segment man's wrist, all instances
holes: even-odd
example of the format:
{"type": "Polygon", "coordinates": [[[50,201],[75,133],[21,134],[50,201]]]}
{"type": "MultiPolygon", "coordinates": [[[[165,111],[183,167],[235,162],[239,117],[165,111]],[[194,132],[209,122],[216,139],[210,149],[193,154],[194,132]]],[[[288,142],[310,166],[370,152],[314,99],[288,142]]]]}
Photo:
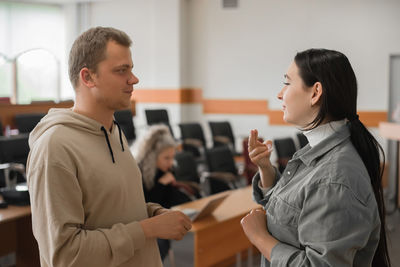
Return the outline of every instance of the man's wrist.
{"type": "Polygon", "coordinates": [[[152,231],[149,229],[148,220],[150,219],[145,219],[141,221],[140,220],[140,224],[143,230],[143,232],[146,238],[150,238],[150,236],[149,236],[152,231]]]}
{"type": "Polygon", "coordinates": [[[154,232],[152,228],[152,222],[151,224],[152,218],[148,218],[141,221],[140,220],[140,224],[143,230],[144,234],[146,238],[153,238],[155,237],[154,232]]]}
{"type": "Polygon", "coordinates": [[[154,212],[154,214],[155,216],[160,215],[164,213],[169,211],[169,209],[164,208],[160,208],[158,209],[154,212]]]}

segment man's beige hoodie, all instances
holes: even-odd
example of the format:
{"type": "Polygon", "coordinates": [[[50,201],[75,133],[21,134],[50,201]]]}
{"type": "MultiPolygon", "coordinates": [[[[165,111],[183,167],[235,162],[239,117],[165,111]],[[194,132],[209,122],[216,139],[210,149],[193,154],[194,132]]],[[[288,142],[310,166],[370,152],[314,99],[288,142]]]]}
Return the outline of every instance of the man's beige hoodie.
{"type": "Polygon", "coordinates": [[[154,215],[155,211],[162,207],[156,204],[145,203],[140,172],[136,163],[130,152],[125,138],[117,125],[113,125],[111,132],[96,121],[67,109],[51,109],[30,134],[29,143],[31,150],[28,160],[27,177],[31,201],[33,233],[39,245],[41,263],[42,267],[53,266],[107,267],[116,266],[141,266],[145,267],[162,266],[156,239],[146,239],[139,221],[154,215]]]}

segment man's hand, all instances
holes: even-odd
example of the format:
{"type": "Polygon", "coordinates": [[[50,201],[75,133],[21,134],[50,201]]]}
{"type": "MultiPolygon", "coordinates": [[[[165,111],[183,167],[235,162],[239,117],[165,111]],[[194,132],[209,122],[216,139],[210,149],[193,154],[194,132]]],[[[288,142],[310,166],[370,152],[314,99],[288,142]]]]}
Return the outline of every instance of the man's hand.
{"type": "Polygon", "coordinates": [[[158,215],[141,221],[140,223],[143,229],[144,233],[147,238],[155,238],[168,239],[181,240],[186,233],[191,229],[191,221],[189,217],[179,211],[171,211],[173,210],[165,211],[165,209],[156,213],[160,215],[158,215]]]}

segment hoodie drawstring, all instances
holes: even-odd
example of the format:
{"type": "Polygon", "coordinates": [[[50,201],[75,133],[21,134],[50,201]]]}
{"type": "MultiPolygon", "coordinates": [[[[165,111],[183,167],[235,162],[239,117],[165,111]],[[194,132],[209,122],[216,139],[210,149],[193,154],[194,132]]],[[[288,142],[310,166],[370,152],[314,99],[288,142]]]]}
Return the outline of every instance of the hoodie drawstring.
{"type": "MultiPolygon", "coordinates": [[[[112,162],[115,163],[114,155],[113,152],[108,136],[107,130],[102,125],[101,129],[103,132],[105,136],[106,140],[110,153],[110,154],[112,158],[112,162]]],[[[124,147],[122,139],[121,129],[118,123],[114,120],[113,122],[117,125],[119,133],[120,142],[122,149],[123,153],[124,151],[124,147]]]]}
{"type": "Polygon", "coordinates": [[[119,133],[120,142],[122,149],[122,151],[124,151],[124,147],[122,139],[121,129],[120,126],[117,121],[113,120],[115,121],[113,121],[115,125],[117,125],[119,133]]]}
{"type": "Polygon", "coordinates": [[[101,129],[104,133],[108,147],[112,158],[112,162],[115,163],[114,157],[110,142],[109,143],[109,139],[108,136],[107,131],[104,127],[103,125],[101,128],[101,129]]]}

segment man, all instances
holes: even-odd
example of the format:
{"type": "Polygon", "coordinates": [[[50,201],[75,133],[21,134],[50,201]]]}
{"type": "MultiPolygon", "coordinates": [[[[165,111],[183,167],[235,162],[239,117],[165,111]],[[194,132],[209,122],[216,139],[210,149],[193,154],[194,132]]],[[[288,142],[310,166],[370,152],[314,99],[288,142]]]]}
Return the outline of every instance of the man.
{"type": "Polygon", "coordinates": [[[180,240],[191,227],[190,219],[181,212],[167,210],[154,203],[145,203],[140,172],[128,148],[127,142],[118,125],[113,119],[113,114],[116,110],[129,107],[134,84],[138,83],[138,79],[132,72],[133,65],[130,50],[131,40],[124,32],[111,28],[98,27],[90,29],[77,38],[71,49],[69,60],[69,71],[70,79],[77,95],[73,109],[52,109],[48,113],[31,133],[29,142],[31,150],[28,160],[27,173],[31,204],[33,233],[39,245],[41,266],[80,266],[84,267],[137,266],[162,266],[157,245],[156,238],[180,240]]]}

